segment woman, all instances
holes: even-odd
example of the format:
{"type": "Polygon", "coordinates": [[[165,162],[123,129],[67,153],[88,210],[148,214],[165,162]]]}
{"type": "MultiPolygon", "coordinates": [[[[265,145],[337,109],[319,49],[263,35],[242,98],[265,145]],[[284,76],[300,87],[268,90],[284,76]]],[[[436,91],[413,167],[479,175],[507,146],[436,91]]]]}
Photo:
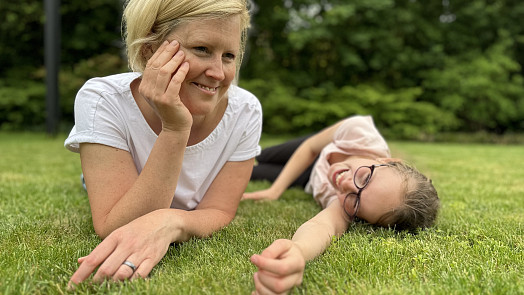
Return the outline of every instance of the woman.
{"type": "Polygon", "coordinates": [[[277,199],[295,180],[306,177],[295,184],[305,184],[306,192],[311,193],[324,210],[299,227],[291,240],[281,239],[274,242],[259,255],[253,255],[250,260],[259,268],[254,275],[256,294],[267,294],[282,293],[301,283],[306,261],[317,257],[329,246],[333,236],[340,236],[346,232],[351,222],[358,218],[372,224],[402,230],[414,230],[431,226],[434,222],[439,208],[439,199],[437,193],[430,180],[413,168],[404,164],[397,159],[392,159],[387,144],[375,127],[370,116],[351,117],[325,129],[311,137],[267,149],[257,158],[258,164],[254,169],[253,179],[275,180],[269,189],[251,193],[245,193],[242,199],[277,199]],[[313,164],[309,178],[302,173],[313,164]],[[286,156],[292,152],[292,156],[288,160],[286,156]]]}
{"type": "Polygon", "coordinates": [[[216,1],[212,0],[131,0],[126,3],[123,19],[129,64],[133,72],[89,80],[80,90],[75,101],[75,125],[65,143],[66,148],[80,153],[82,169],[89,198],[95,232],[104,240],[87,256],[78,259],[80,266],[70,279],[70,287],[83,281],[98,267],[93,279],[96,283],[107,279],[120,280],[146,277],[165,254],[170,243],[186,241],[193,237],[206,237],[230,223],[234,217],[243,192],[248,183],[255,156],[260,153],[259,141],[261,130],[261,107],[256,97],[232,84],[241,62],[249,20],[248,8],[245,0],[216,1]]]}

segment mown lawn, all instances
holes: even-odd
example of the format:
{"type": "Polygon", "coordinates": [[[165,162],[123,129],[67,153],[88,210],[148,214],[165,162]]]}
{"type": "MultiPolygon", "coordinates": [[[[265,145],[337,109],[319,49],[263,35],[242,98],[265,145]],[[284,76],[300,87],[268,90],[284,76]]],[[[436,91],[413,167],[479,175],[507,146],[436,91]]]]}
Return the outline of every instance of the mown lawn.
{"type": "MultiPolygon", "coordinates": [[[[394,156],[405,158],[431,177],[441,196],[442,210],[436,227],[416,235],[400,234],[359,224],[352,226],[347,234],[335,241],[325,254],[308,264],[303,285],[292,291],[296,294],[524,294],[524,243],[523,232],[524,210],[524,146],[395,142],[391,144],[394,156]]],[[[0,133],[0,294],[66,294],[67,281],[77,267],[76,259],[89,253],[100,241],[93,231],[87,197],[79,182],[80,169],[79,156],[63,149],[64,134],[53,139],[41,134],[0,133]]],[[[208,239],[195,239],[183,244],[172,246],[147,280],[97,285],[83,284],[75,292],[81,294],[249,294],[253,287],[252,274],[256,268],[248,262],[251,254],[259,252],[277,238],[290,238],[297,227],[320,210],[311,197],[297,189],[291,189],[277,202],[242,202],[232,224],[208,239]]],[[[267,182],[250,183],[248,191],[267,187],[267,182]]],[[[265,137],[264,143],[275,142],[265,137]]]]}

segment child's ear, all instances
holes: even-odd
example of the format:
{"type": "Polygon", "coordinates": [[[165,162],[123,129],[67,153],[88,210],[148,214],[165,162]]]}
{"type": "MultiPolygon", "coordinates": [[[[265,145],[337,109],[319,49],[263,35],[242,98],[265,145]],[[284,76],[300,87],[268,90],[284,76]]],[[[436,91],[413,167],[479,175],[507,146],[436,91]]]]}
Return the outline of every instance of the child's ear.
{"type": "Polygon", "coordinates": [[[402,159],[398,158],[377,158],[376,160],[379,162],[383,163],[394,162],[403,162],[402,159]]]}

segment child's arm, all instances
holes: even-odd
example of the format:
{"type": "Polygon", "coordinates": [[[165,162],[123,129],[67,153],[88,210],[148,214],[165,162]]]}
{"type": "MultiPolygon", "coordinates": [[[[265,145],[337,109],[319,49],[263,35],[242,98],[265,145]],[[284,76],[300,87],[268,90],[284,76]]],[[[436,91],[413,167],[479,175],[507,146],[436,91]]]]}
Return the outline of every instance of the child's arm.
{"type": "Polygon", "coordinates": [[[324,147],[332,141],[333,135],[343,121],[326,128],[304,141],[296,150],[290,158],[277,178],[269,189],[244,194],[242,199],[253,199],[257,200],[262,199],[278,199],[281,195],[313,162],[320,153],[324,147]]]}
{"type": "Polygon", "coordinates": [[[254,275],[256,293],[265,294],[269,292],[278,293],[283,293],[300,284],[301,284],[306,261],[314,258],[323,253],[330,244],[333,236],[340,236],[348,229],[349,222],[337,199],[325,209],[299,227],[291,240],[281,239],[274,242],[259,255],[255,254],[251,258],[252,263],[258,267],[258,271],[254,275]]]}

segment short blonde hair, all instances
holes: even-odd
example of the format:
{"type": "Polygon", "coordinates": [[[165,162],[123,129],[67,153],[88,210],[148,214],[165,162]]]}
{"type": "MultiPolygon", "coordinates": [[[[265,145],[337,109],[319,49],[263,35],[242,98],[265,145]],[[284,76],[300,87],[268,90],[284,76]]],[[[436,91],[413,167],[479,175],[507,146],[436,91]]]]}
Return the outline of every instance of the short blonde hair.
{"type": "Polygon", "coordinates": [[[241,38],[240,51],[237,62],[237,71],[241,64],[247,38],[247,31],[250,25],[250,18],[247,0],[127,0],[124,6],[125,7],[122,20],[122,31],[124,40],[126,45],[129,68],[133,71],[139,72],[143,72],[147,63],[146,50],[154,47],[157,48],[173,30],[179,25],[186,22],[201,19],[225,18],[233,16],[239,15],[241,20],[241,38]]]}

